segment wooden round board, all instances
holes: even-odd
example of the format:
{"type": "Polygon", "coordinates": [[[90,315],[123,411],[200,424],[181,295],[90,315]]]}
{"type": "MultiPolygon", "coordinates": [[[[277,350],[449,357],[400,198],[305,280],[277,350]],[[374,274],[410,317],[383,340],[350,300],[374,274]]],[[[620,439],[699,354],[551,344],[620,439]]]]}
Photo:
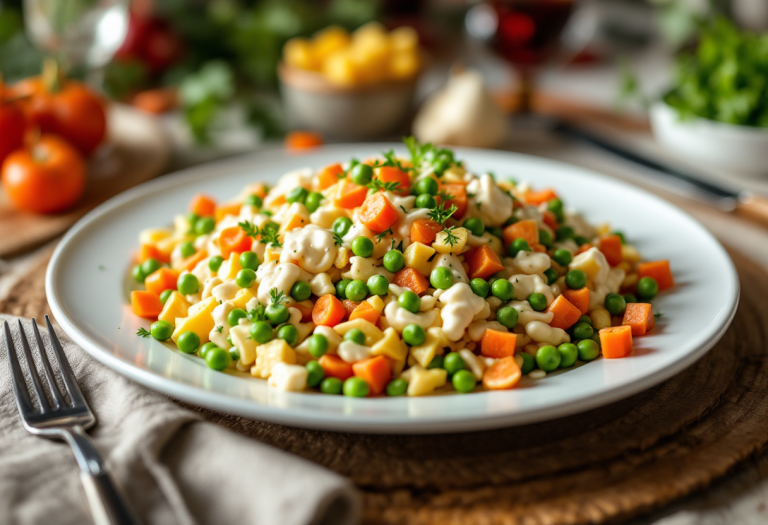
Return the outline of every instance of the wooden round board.
{"type": "Polygon", "coordinates": [[[155,117],[125,105],[113,104],[109,110],[108,120],[109,124],[108,141],[89,162],[87,190],[78,207],[69,212],[55,215],[38,215],[18,211],[12,205],[0,187],[0,257],[8,257],[39,245],[61,234],[92,208],[116,194],[161,174],[169,161],[171,150],[171,144],[162,127],[155,117]]]}

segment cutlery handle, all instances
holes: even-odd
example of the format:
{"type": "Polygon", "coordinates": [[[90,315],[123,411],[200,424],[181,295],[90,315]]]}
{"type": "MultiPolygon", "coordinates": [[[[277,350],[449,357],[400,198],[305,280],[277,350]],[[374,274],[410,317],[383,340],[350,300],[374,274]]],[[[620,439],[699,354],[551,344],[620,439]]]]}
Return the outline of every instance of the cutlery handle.
{"type": "Polygon", "coordinates": [[[751,194],[747,194],[740,198],[737,204],[737,212],[753,220],[761,222],[764,226],[768,226],[768,198],[756,196],[751,194]]]}
{"type": "Polygon", "coordinates": [[[96,525],[139,525],[139,521],[117,488],[107,470],[101,457],[90,438],[81,427],[75,427],[65,432],[65,438],[72,448],[81,469],[80,477],[83,484],[94,521],[96,525]]]}

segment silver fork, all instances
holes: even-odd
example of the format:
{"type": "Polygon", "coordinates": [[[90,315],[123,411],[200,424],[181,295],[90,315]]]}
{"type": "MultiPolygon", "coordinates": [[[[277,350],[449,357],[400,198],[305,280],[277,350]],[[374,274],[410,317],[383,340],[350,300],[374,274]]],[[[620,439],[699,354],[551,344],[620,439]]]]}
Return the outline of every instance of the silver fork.
{"type": "Polygon", "coordinates": [[[53,401],[53,407],[49,402],[37,371],[21,320],[18,324],[19,338],[29,371],[33,391],[39,410],[33,404],[13,341],[8,321],[4,322],[4,332],[14,390],[18,408],[24,427],[32,434],[65,440],[71,447],[81,470],[80,474],[94,521],[98,525],[130,525],[139,523],[133,512],[120,494],[107,471],[103,460],[85,430],[93,426],[96,420],[79,388],[69,363],[47,315],[46,322],[50,342],[59,367],[61,378],[71,401],[71,405],[66,402],[56,383],[53,369],[49,360],[35,320],[32,324],[37,349],[53,401]]]}

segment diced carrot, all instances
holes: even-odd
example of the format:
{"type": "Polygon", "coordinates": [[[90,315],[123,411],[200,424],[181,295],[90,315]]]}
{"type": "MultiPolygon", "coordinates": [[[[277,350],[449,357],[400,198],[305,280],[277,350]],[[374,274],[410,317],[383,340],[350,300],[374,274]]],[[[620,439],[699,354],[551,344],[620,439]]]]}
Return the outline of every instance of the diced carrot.
{"type": "Polygon", "coordinates": [[[544,223],[548,226],[554,231],[558,230],[559,225],[557,221],[557,216],[552,212],[546,209],[542,214],[543,219],[544,223]]]}
{"type": "Polygon", "coordinates": [[[323,296],[318,299],[313,308],[312,315],[312,320],[316,325],[329,326],[334,326],[340,323],[344,317],[345,313],[344,305],[333,295],[329,294],[323,296]]]}
{"type": "Polygon", "coordinates": [[[241,203],[233,203],[218,207],[215,211],[214,216],[217,223],[229,214],[235,216],[239,215],[241,207],[241,203]]]}
{"type": "Polygon", "coordinates": [[[514,240],[520,238],[526,240],[531,247],[539,243],[539,237],[538,226],[535,220],[529,219],[519,221],[508,226],[503,231],[503,237],[506,245],[511,245],[514,240]]]}
{"type": "Polygon", "coordinates": [[[363,301],[357,306],[349,316],[349,320],[353,320],[359,318],[365,319],[375,325],[376,325],[380,317],[379,313],[368,301],[363,301]]]}
{"type": "Polygon", "coordinates": [[[142,245],[138,257],[138,262],[141,263],[148,259],[153,258],[161,262],[166,263],[170,262],[170,255],[162,252],[154,246],[150,245],[142,245]]]}
{"type": "Polygon", "coordinates": [[[241,253],[251,249],[252,241],[239,226],[234,226],[220,231],[218,242],[221,255],[224,259],[228,259],[232,252],[241,253]]]}
{"type": "Polygon", "coordinates": [[[295,308],[301,312],[302,316],[301,322],[308,322],[312,321],[313,306],[310,301],[304,301],[300,302],[294,303],[291,307],[295,308]]]}
{"type": "Polygon", "coordinates": [[[441,192],[444,192],[451,197],[445,200],[445,207],[448,208],[452,205],[456,205],[457,209],[451,217],[455,219],[462,219],[466,213],[468,206],[468,198],[465,185],[458,183],[453,183],[449,184],[441,184],[440,187],[441,192]]]}
{"type": "Polygon", "coordinates": [[[399,216],[397,210],[394,206],[384,194],[383,192],[378,192],[366,198],[358,215],[360,221],[372,231],[376,233],[380,233],[387,230],[395,223],[399,216]]]}
{"type": "Polygon", "coordinates": [[[168,268],[162,267],[146,277],[144,282],[146,290],[159,296],[162,292],[168,289],[176,290],[177,286],[177,283],[179,272],[168,268]]]}
{"type": "Polygon", "coordinates": [[[255,183],[248,186],[248,190],[251,195],[256,195],[264,199],[267,195],[269,190],[268,186],[264,183],[255,183]]]}
{"type": "Polygon", "coordinates": [[[394,284],[398,286],[409,288],[410,290],[419,295],[423,294],[429,287],[429,283],[426,277],[424,276],[414,268],[407,267],[402,269],[395,274],[394,284]]]}
{"type": "Polygon", "coordinates": [[[307,131],[294,131],[287,134],[284,140],[285,147],[289,150],[300,150],[311,149],[323,145],[324,141],[322,136],[318,133],[307,131]]]}
{"type": "Polygon", "coordinates": [[[670,288],[674,286],[674,280],[671,272],[670,265],[668,260],[659,260],[639,264],[638,269],[639,278],[647,277],[651,277],[657,281],[659,292],[670,288]]]}
{"type": "Polygon", "coordinates": [[[614,327],[604,328],[599,331],[600,342],[603,355],[606,359],[619,358],[625,357],[631,354],[633,350],[632,329],[630,326],[616,326],[614,327]]]}
{"type": "Polygon", "coordinates": [[[606,258],[607,262],[612,266],[616,266],[623,261],[622,253],[622,247],[621,238],[617,235],[608,235],[600,237],[598,248],[606,258]]]}
{"type": "Polygon", "coordinates": [[[207,251],[203,249],[188,257],[184,259],[173,268],[181,272],[186,270],[191,272],[197,265],[199,263],[207,257],[207,251]]]}
{"type": "Polygon", "coordinates": [[[514,358],[510,356],[498,360],[485,370],[482,381],[485,388],[492,390],[506,390],[514,388],[519,382],[522,375],[521,370],[514,358]]]}
{"type": "Polygon", "coordinates": [[[531,246],[532,251],[540,253],[545,253],[547,252],[547,248],[543,245],[540,243],[538,243],[531,246]]]}
{"type": "Polygon", "coordinates": [[[484,245],[467,252],[464,256],[469,268],[469,273],[470,279],[479,278],[486,279],[492,275],[504,269],[499,258],[490,246],[484,245]]]}
{"type": "Polygon", "coordinates": [[[504,358],[514,355],[516,346],[517,334],[509,332],[504,332],[487,328],[482,337],[480,351],[483,356],[494,358],[504,358]]]}
{"type": "Polygon", "coordinates": [[[147,291],[131,291],[131,304],[133,313],[140,317],[148,319],[156,319],[163,309],[158,295],[147,291]]]}
{"type": "Polygon", "coordinates": [[[578,255],[585,252],[594,247],[593,245],[589,243],[585,243],[579,247],[575,253],[575,255],[578,255]]]}
{"type": "Polygon", "coordinates": [[[547,188],[542,190],[536,191],[529,191],[525,196],[525,200],[527,204],[533,205],[537,206],[541,204],[549,201],[553,199],[558,198],[557,194],[550,188],[547,188]]]}
{"type": "Polygon", "coordinates": [[[328,354],[324,354],[318,361],[324,371],[326,377],[333,377],[344,380],[354,375],[352,365],[341,359],[338,355],[328,354]]]}
{"type": "Polygon", "coordinates": [[[437,234],[444,229],[439,223],[430,219],[417,219],[412,224],[410,232],[410,238],[411,242],[419,242],[428,246],[432,244],[435,240],[437,234]]]}
{"type": "Polygon", "coordinates": [[[367,195],[368,189],[366,186],[361,186],[349,181],[345,180],[339,188],[335,201],[335,206],[347,209],[352,209],[361,206],[365,200],[367,195]]]}
{"type": "Polygon", "coordinates": [[[386,357],[381,354],[372,358],[357,362],[352,365],[353,372],[355,376],[363,379],[369,384],[371,394],[378,395],[382,393],[385,389],[392,376],[391,367],[386,357]]]}
{"type": "Polygon", "coordinates": [[[563,295],[559,295],[549,306],[546,311],[554,314],[550,326],[563,329],[563,330],[567,329],[576,323],[582,314],[579,308],[574,305],[563,295]]]}
{"type": "Polygon", "coordinates": [[[206,216],[214,216],[216,208],[216,203],[214,199],[204,194],[196,194],[193,198],[190,204],[190,211],[201,217],[206,216]]]}
{"type": "Polygon", "coordinates": [[[343,168],[341,164],[337,163],[325,167],[321,170],[317,177],[318,186],[321,191],[332,186],[338,182],[340,176],[343,172],[343,168]]]}
{"type": "Polygon", "coordinates": [[[359,305],[361,302],[356,302],[345,298],[342,302],[345,312],[344,319],[349,319],[349,317],[359,305]]]}
{"type": "Polygon", "coordinates": [[[643,336],[654,328],[655,324],[655,317],[652,311],[651,305],[647,303],[628,303],[622,321],[622,325],[631,326],[632,336],[643,336]]]}
{"type": "Polygon", "coordinates": [[[590,290],[586,287],[574,290],[572,289],[567,289],[563,291],[563,296],[572,304],[579,309],[581,315],[585,315],[589,311],[590,297],[590,290]]]}
{"type": "Polygon", "coordinates": [[[397,187],[394,193],[401,195],[407,195],[410,193],[411,181],[409,175],[396,167],[383,166],[383,167],[378,168],[375,178],[384,183],[397,183],[397,187]]]}

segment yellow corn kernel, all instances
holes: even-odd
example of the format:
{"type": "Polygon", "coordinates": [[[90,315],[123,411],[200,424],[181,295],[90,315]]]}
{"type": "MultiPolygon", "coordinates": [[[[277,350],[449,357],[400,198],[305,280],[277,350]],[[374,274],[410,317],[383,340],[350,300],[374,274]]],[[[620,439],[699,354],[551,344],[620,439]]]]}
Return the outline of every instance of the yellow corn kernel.
{"type": "Polygon", "coordinates": [[[402,340],[394,328],[387,328],[383,333],[383,338],[376,342],[371,349],[371,356],[383,355],[396,361],[402,362],[404,363],[408,353],[408,348],[402,340]]]}
{"type": "Polygon", "coordinates": [[[265,379],[269,378],[272,372],[272,369],[277,363],[296,364],[296,353],[283,339],[275,339],[265,344],[261,345],[256,348],[256,363],[251,369],[251,375],[255,377],[260,377],[265,379]]]}
{"type": "Polygon", "coordinates": [[[313,70],[317,68],[317,60],[313,53],[313,46],[308,40],[301,38],[291,38],[285,45],[283,49],[283,54],[285,62],[292,67],[308,70],[313,70]]]}
{"type": "Polygon", "coordinates": [[[418,242],[414,242],[407,247],[403,255],[404,255],[405,266],[410,267],[415,269],[424,275],[429,275],[431,271],[431,264],[429,260],[435,252],[435,249],[418,242]]]}
{"type": "Polygon", "coordinates": [[[199,336],[201,345],[209,341],[209,333],[214,327],[214,320],[211,314],[218,303],[214,296],[203,301],[192,306],[188,312],[188,316],[177,320],[176,326],[172,336],[172,341],[177,342],[178,338],[182,333],[190,331],[194,332],[199,336]]]}
{"type": "Polygon", "coordinates": [[[462,227],[457,227],[450,232],[451,240],[454,242],[449,242],[449,233],[445,230],[438,233],[432,247],[439,253],[444,254],[455,253],[457,254],[463,251],[468,238],[468,230],[462,227]]]}
{"type": "Polygon", "coordinates": [[[606,309],[602,308],[598,308],[590,312],[589,311],[589,316],[592,321],[593,327],[595,331],[599,331],[601,329],[611,327],[612,322],[610,313],[606,309]]]}
{"type": "Polygon", "coordinates": [[[339,269],[346,267],[349,263],[350,257],[350,250],[345,246],[343,246],[338,249],[337,254],[334,261],[334,266],[339,269]]]}
{"type": "Polygon", "coordinates": [[[176,291],[173,291],[167,299],[162,311],[157,318],[166,321],[175,324],[177,318],[183,318],[187,316],[190,305],[182,295],[176,291]]]}

